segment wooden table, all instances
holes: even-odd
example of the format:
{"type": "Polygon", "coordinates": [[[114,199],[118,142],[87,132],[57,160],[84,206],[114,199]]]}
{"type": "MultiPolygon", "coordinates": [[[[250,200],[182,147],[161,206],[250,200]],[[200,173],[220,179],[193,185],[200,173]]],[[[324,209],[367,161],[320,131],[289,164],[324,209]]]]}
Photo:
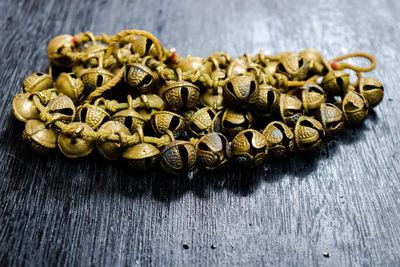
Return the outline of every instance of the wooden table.
{"type": "MultiPolygon", "coordinates": [[[[157,266],[184,265],[265,265],[392,266],[400,264],[400,215],[399,138],[400,132],[399,95],[400,1],[365,1],[292,1],[284,0],[273,2],[259,0],[237,1],[80,1],[4,1],[0,2],[0,86],[1,90],[0,155],[0,265],[89,265],[100,266],[151,265],[157,266]],[[78,161],[68,160],[59,153],[37,158],[20,142],[23,125],[12,117],[11,100],[19,90],[24,77],[35,71],[47,71],[46,47],[51,38],[62,33],[75,34],[81,31],[112,34],[130,28],[144,29],[156,35],[167,48],[175,47],[180,54],[204,56],[216,51],[224,51],[238,57],[245,52],[255,55],[261,48],[268,54],[289,50],[296,51],[315,46],[328,59],[350,52],[360,51],[374,54],[379,66],[369,75],[379,78],[385,86],[385,96],[382,103],[372,112],[361,127],[346,130],[343,135],[323,145],[317,153],[310,155],[293,155],[287,159],[271,161],[263,167],[251,170],[230,169],[214,173],[197,172],[192,178],[168,178],[161,172],[136,173],[121,163],[112,163],[96,155],[78,161]]],[[[352,60],[354,64],[368,64],[361,60],[352,60]]]]}

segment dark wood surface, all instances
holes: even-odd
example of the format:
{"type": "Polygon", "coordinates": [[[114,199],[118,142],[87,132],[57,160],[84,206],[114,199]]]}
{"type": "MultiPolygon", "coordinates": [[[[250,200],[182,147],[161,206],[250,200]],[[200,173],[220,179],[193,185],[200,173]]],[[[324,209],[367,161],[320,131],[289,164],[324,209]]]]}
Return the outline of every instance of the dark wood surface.
{"type": "MultiPolygon", "coordinates": [[[[90,265],[99,266],[152,265],[156,266],[185,265],[261,265],[394,266],[400,264],[400,219],[399,136],[400,132],[399,101],[400,1],[365,1],[265,1],[259,0],[237,1],[80,1],[30,1],[2,0],[0,4],[0,112],[0,261],[1,265],[90,265]],[[166,178],[163,172],[135,173],[121,163],[111,163],[96,155],[79,161],[68,160],[59,153],[40,158],[29,152],[21,142],[22,125],[12,117],[11,102],[25,76],[35,71],[47,71],[46,47],[51,38],[62,33],[74,34],[86,30],[111,34],[130,28],[144,29],[155,34],[167,48],[175,47],[179,53],[205,56],[216,51],[225,51],[236,57],[247,51],[253,55],[261,49],[268,53],[295,51],[314,46],[328,59],[350,52],[360,51],[373,54],[378,59],[378,67],[368,75],[378,77],[385,86],[385,98],[361,127],[346,130],[344,134],[323,145],[319,151],[311,155],[294,155],[287,159],[269,162],[263,167],[252,170],[229,169],[215,173],[193,172],[190,178],[166,178]],[[329,258],[322,255],[329,252],[329,258]]],[[[360,60],[352,60],[358,64],[368,64],[360,60]]]]}

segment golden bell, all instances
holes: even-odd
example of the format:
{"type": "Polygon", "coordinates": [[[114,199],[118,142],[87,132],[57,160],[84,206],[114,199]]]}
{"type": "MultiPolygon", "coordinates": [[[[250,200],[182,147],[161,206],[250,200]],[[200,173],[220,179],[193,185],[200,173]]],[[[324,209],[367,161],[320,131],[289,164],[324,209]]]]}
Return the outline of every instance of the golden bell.
{"type": "Polygon", "coordinates": [[[123,124],[130,129],[130,130],[135,131],[138,127],[143,128],[145,124],[145,120],[144,119],[138,112],[131,108],[129,108],[120,111],[113,115],[112,118],[113,120],[121,122],[123,124]]]}
{"type": "Polygon", "coordinates": [[[101,44],[97,43],[93,43],[84,50],[85,54],[82,59],[85,68],[95,68],[99,67],[101,62],[100,62],[99,58],[103,56],[104,56],[107,47],[101,44]]]}
{"type": "Polygon", "coordinates": [[[75,103],[80,102],[82,98],[84,89],[84,85],[81,79],[77,77],[78,76],[74,73],[68,73],[63,72],[59,76],[56,81],[55,86],[57,93],[65,95],[71,98],[71,100],[75,103]]]}
{"type": "Polygon", "coordinates": [[[309,48],[302,51],[297,55],[302,58],[307,62],[310,73],[311,72],[314,74],[319,74],[319,75],[323,74],[323,73],[325,69],[323,62],[323,58],[320,52],[313,48],[309,48]]]}
{"type": "Polygon", "coordinates": [[[227,77],[239,76],[240,75],[245,75],[247,72],[249,64],[247,63],[245,58],[243,57],[239,57],[230,62],[227,69],[227,77]]]}
{"type": "Polygon", "coordinates": [[[93,91],[98,87],[100,87],[107,83],[107,82],[113,78],[113,74],[109,71],[105,69],[101,68],[90,68],[88,69],[84,69],[77,74],[78,76],[82,81],[85,87],[89,92],[93,91]]]}
{"type": "Polygon", "coordinates": [[[40,72],[35,72],[30,75],[23,80],[22,92],[28,92],[32,93],[33,92],[37,92],[52,88],[54,86],[54,82],[52,77],[48,74],[47,74],[40,72]]]}
{"type": "Polygon", "coordinates": [[[275,74],[277,70],[277,68],[280,62],[278,61],[269,61],[265,63],[267,64],[266,65],[263,69],[264,72],[273,75],[271,74],[275,74]]]}
{"type": "Polygon", "coordinates": [[[28,120],[26,123],[25,128],[22,134],[22,141],[29,143],[31,150],[36,153],[41,154],[49,154],[52,150],[56,148],[57,142],[57,132],[52,128],[47,128],[44,122],[37,120],[28,120]]]}
{"type": "Polygon", "coordinates": [[[308,85],[306,85],[301,88],[301,98],[305,112],[307,113],[311,111],[312,110],[319,108],[321,104],[325,103],[327,99],[326,93],[324,91],[320,86],[312,84],[308,85]]]}
{"type": "Polygon", "coordinates": [[[215,95],[213,89],[207,89],[202,93],[200,95],[200,102],[202,105],[210,107],[218,111],[225,109],[223,102],[223,89],[220,87],[219,87],[215,95]]]}
{"type": "Polygon", "coordinates": [[[205,74],[211,75],[212,69],[212,62],[208,61],[203,58],[199,57],[188,56],[185,58],[180,60],[178,63],[177,67],[181,69],[183,73],[184,72],[190,72],[194,73],[198,71],[202,73],[207,73],[205,74]]]}
{"type": "Polygon", "coordinates": [[[122,46],[124,47],[120,47],[116,46],[113,51],[113,54],[117,60],[119,64],[126,64],[129,60],[132,54],[130,49],[131,45],[129,44],[127,45],[122,46]]]}
{"type": "Polygon", "coordinates": [[[122,156],[128,163],[131,167],[137,170],[147,170],[151,168],[156,162],[157,158],[160,153],[159,149],[153,145],[148,143],[138,143],[126,149],[122,156]]]}
{"type": "Polygon", "coordinates": [[[181,115],[168,111],[158,111],[153,114],[150,121],[153,129],[157,134],[162,135],[166,133],[169,129],[176,137],[181,135],[185,130],[186,126],[185,120],[181,115]]]}
{"type": "Polygon", "coordinates": [[[229,109],[226,109],[222,117],[222,119],[221,124],[223,133],[229,138],[233,138],[235,136],[240,132],[251,127],[253,122],[253,118],[252,114],[248,111],[239,112],[228,108],[229,109]]]}
{"type": "Polygon", "coordinates": [[[140,63],[133,63],[127,66],[125,79],[128,86],[133,89],[135,93],[139,94],[143,94],[148,93],[157,85],[158,81],[158,75],[145,65],[140,63]]]}
{"type": "Polygon", "coordinates": [[[141,100],[140,106],[135,109],[143,118],[145,121],[149,121],[154,113],[161,110],[164,110],[165,106],[165,104],[163,100],[158,95],[154,94],[143,94],[139,96],[141,100]]]}
{"type": "Polygon", "coordinates": [[[278,90],[271,86],[266,84],[261,84],[263,85],[259,85],[259,92],[253,106],[258,115],[265,117],[267,116],[271,116],[272,113],[274,113],[279,110],[279,104],[280,94],[278,90]]]}
{"type": "Polygon", "coordinates": [[[320,106],[318,114],[317,112],[317,117],[323,126],[326,134],[326,136],[331,137],[343,131],[344,127],[344,119],[343,112],[335,105],[331,103],[324,103],[320,106]]]}
{"type": "Polygon", "coordinates": [[[98,131],[100,137],[96,143],[96,147],[97,151],[101,154],[107,159],[115,161],[119,159],[125,148],[125,144],[121,141],[127,136],[130,135],[130,131],[125,125],[120,122],[116,121],[108,121],[101,125],[98,131]],[[107,137],[107,133],[112,133],[116,134],[120,136],[120,140],[112,140],[107,137]],[[101,137],[105,135],[105,138],[101,137]]]}
{"type": "Polygon", "coordinates": [[[232,76],[229,80],[225,85],[223,90],[224,104],[229,107],[240,108],[247,104],[252,104],[256,101],[258,94],[258,84],[253,77],[247,76],[232,76]]]}
{"type": "Polygon", "coordinates": [[[368,114],[368,103],[364,97],[360,93],[353,91],[349,91],[345,96],[343,100],[342,106],[342,110],[344,115],[345,123],[351,126],[355,126],[361,124],[364,120],[368,114]]]}
{"type": "Polygon", "coordinates": [[[183,109],[192,109],[196,104],[199,98],[200,92],[199,88],[193,84],[182,80],[176,81],[167,81],[165,87],[161,89],[161,93],[166,102],[173,110],[177,111],[183,109]]]}
{"type": "Polygon", "coordinates": [[[166,170],[172,173],[177,174],[186,172],[193,168],[195,164],[196,160],[196,150],[195,146],[191,143],[187,141],[178,140],[174,140],[162,150],[160,156],[161,162],[161,166],[166,170]]]}
{"type": "Polygon", "coordinates": [[[220,120],[216,111],[209,107],[205,107],[205,108],[200,109],[193,114],[188,121],[188,125],[187,126],[189,133],[197,137],[199,137],[212,132],[216,132],[220,131],[221,126],[220,124],[220,120]]]}
{"type": "Polygon", "coordinates": [[[267,154],[268,149],[268,145],[266,140],[264,136],[259,132],[253,129],[247,129],[237,134],[232,141],[231,145],[232,153],[232,157],[241,165],[248,168],[252,168],[261,165],[265,161],[267,154]]]}
{"type": "Polygon", "coordinates": [[[323,87],[328,96],[340,96],[345,95],[348,90],[350,82],[349,79],[349,73],[348,73],[341,71],[331,71],[326,74],[321,83],[322,89],[323,87]]]}
{"type": "Polygon", "coordinates": [[[61,35],[57,36],[51,40],[48,46],[47,53],[50,64],[57,66],[66,68],[72,66],[73,62],[71,58],[68,54],[69,53],[73,52],[74,43],[73,42],[73,37],[69,35],[61,35]]]}
{"type": "Polygon", "coordinates": [[[214,133],[209,133],[205,135],[200,138],[196,145],[197,157],[199,161],[201,166],[208,170],[212,170],[220,168],[224,166],[228,161],[228,157],[230,157],[230,146],[228,141],[226,137],[221,133],[213,132],[214,133]]]}
{"type": "Polygon", "coordinates": [[[358,86],[358,90],[364,97],[368,103],[370,108],[374,108],[376,106],[382,101],[384,93],[384,89],[383,86],[377,79],[373,78],[362,77],[359,82],[358,86]]]}
{"type": "Polygon", "coordinates": [[[157,57],[158,55],[157,50],[152,40],[146,37],[142,36],[141,36],[137,38],[136,38],[132,41],[132,45],[131,47],[132,53],[141,55],[140,56],[140,57],[147,56],[157,57]]]}
{"type": "Polygon", "coordinates": [[[73,102],[68,96],[64,95],[60,95],[50,101],[47,106],[48,107],[50,108],[51,121],[50,122],[58,121],[62,121],[67,123],[74,120],[75,114],[75,106],[73,102]]]}
{"type": "Polygon", "coordinates": [[[303,58],[298,55],[291,53],[282,53],[280,62],[277,67],[277,71],[286,75],[292,80],[297,81],[306,79],[306,78],[308,74],[308,69],[309,69],[307,61],[303,58]]]}
{"type": "Polygon", "coordinates": [[[294,133],[297,147],[300,152],[312,151],[318,148],[321,144],[325,135],[324,129],[321,123],[317,120],[310,117],[305,116],[301,116],[297,121],[294,129],[294,133]]]}
{"type": "Polygon", "coordinates": [[[286,124],[290,127],[293,127],[300,116],[304,115],[304,111],[302,102],[296,97],[291,95],[285,94],[281,94],[280,101],[280,114],[283,121],[286,124]]]}
{"type": "Polygon", "coordinates": [[[88,155],[93,151],[94,145],[94,140],[92,136],[95,132],[90,126],[85,123],[79,122],[73,122],[68,125],[72,128],[77,129],[72,133],[65,133],[61,132],[58,136],[58,146],[60,150],[66,157],[71,158],[77,158],[84,157],[88,155]],[[84,130],[85,134],[82,133],[84,130]]]}
{"type": "Polygon", "coordinates": [[[86,104],[79,106],[76,111],[76,119],[87,124],[94,129],[98,128],[101,125],[106,122],[110,119],[110,116],[106,110],[95,105],[89,104],[86,104]]]}
{"type": "Polygon", "coordinates": [[[282,157],[287,155],[293,151],[294,143],[295,143],[294,139],[294,135],[291,129],[285,124],[279,121],[273,121],[266,126],[262,133],[266,139],[268,146],[268,153],[273,157],[282,157]]]}
{"type": "Polygon", "coordinates": [[[34,119],[39,120],[40,118],[40,113],[33,101],[30,97],[32,95],[29,93],[22,93],[14,96],[12,104],[12,108],[14,116],[20,121],[22,122],[26,122],[28,120],[34,119]]]}

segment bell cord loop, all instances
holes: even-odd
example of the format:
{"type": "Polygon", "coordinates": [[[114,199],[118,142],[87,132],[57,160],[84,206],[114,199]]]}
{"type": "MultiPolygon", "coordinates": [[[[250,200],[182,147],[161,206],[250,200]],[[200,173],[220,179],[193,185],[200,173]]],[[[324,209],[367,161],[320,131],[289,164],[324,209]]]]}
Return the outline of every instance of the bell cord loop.
{"type": "Polygon", "coordinates": [[[335,58],[331,61],[331,66],[333,65],[338,70],[346,69],[351,69],[355,71],[356,72],[368,72],[373,70],[376,66],[376,58],[371,55],[366,53],[360,52],[354,52],[356,53],[352,53],[335,58]],[[338,62],[353,57],[362,57],[367,59],[371,62],[371,66],[365,67],[354,66],[350,64],[343,62],[338,62]]]}

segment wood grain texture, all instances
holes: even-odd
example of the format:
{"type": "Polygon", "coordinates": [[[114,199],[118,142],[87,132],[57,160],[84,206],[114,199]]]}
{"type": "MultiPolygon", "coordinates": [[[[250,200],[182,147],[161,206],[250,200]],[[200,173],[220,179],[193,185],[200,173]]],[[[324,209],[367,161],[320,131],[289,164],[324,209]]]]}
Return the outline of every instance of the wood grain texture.
{"type": "MultiPolygon", "coordinates": [[[[400,1],[342,1],[338,0],[276,1],[249,0],[245,1],[146,1],[142,0],[94,1],[30,1],[4,0],[0,3],[0,112],[0,265],[116,266],[137,265],[169,266],[186,265],[264,265],[279,266],[290,265],[309,266],[316,265],[339,266],[394,266],[400,264],[400,152],[399,142],[400,124],[399,111],[400,94],[398,89],[400,38],[400,1]],[[111,34],[130,28],[144,29],[153,33],[168,47],[174,47],[182,54],[205,56],[216,51],[224,51],[237,57],[246,51],[253,54],[262,49],[267,53],[301,50],[308,47],[316,47],[328,59],[350,52],[359,51],[373,54],[378,60],[378,68],[369,75],[378,77],[385,86],[385,98],[361,127],[346,130],[344,134],[325,144],[317,153],[310,155],[294,155],[287,159],[267,163],[264,167],[246,171],[234,168],[216,173],[196,172],[191,179],[164,177],[163,172],[136,173],[121,163],[111,163],[96,155],[77,161],[68,160],[59,153],[40,158],[26,150],[20,139],[23,126],[12,117],[11,102],[25,76],[35,71],[47,71],[46,46],[51,38],[62,33],[74,34],[86,30],[111,34]],[[322,256],[329,251],[330,258],[322,256]]],[[[363,61],[352,60],[358,64],[367,64],[363,61]]]]}

